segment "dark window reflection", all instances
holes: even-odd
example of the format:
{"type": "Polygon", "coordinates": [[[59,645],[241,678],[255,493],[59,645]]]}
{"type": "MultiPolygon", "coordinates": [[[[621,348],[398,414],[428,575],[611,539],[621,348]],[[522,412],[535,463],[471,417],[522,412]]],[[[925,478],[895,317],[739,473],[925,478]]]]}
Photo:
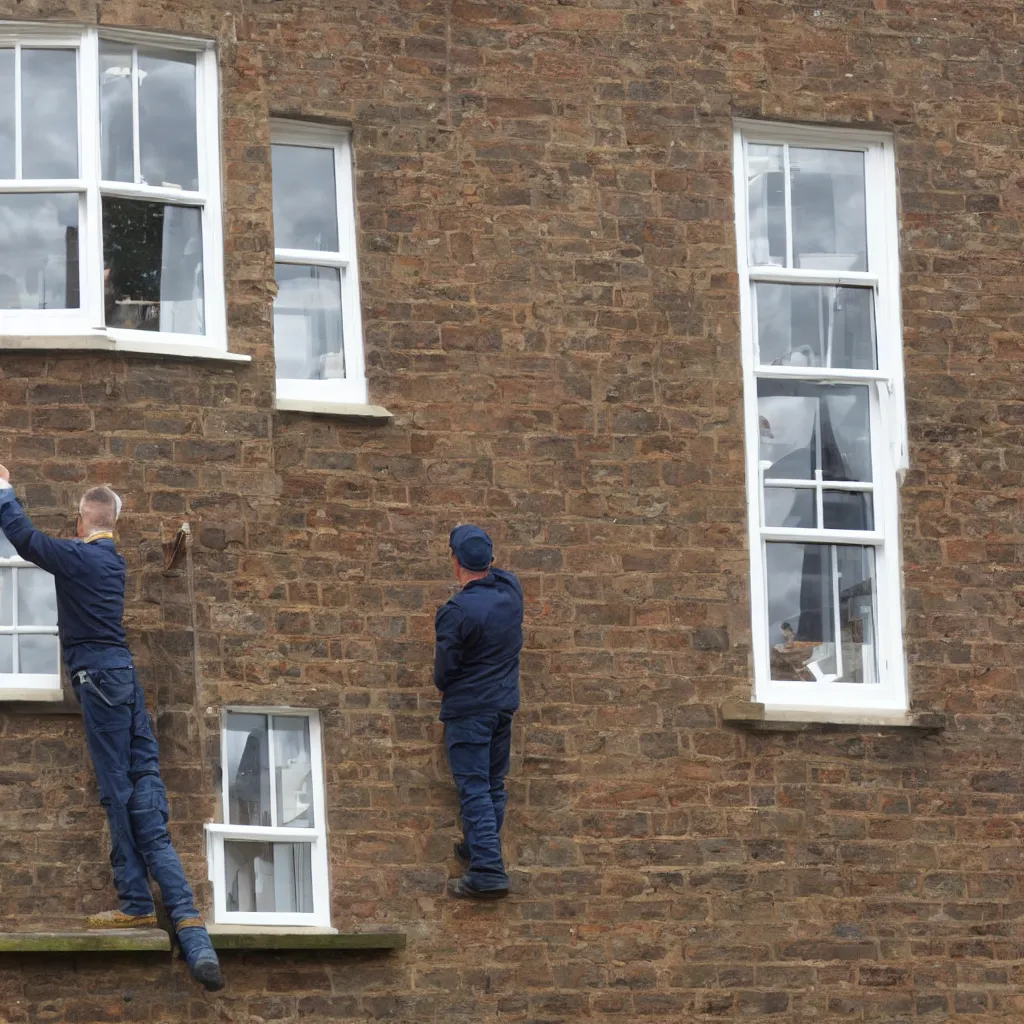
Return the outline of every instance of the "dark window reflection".
{"type": "Polygon", "coordinates": [[[204,334],[204,308],[201,212],[198,208],[127,199],[103,198],[103,233],[105,276],[105,311],[107,326],[142,330],[191,334],[204,334]]]}

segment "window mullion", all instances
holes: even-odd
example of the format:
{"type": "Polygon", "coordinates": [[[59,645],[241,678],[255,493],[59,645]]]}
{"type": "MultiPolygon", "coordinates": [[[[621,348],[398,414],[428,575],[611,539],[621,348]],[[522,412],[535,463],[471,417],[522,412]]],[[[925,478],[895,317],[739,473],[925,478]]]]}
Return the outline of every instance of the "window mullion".
{"type": "Polygon", "coordinates": [[[14,133],[15,141],[15,168],[14,177],[19,180],[22,176],[23,155],[22,138],[22,82],[21,78],[22,56],[22,47],[20,42],[15,45],[14,89],[15,121],[14,133]]]}
{"type": "Polygon", "coordinates": [[[786,240],[786,267],[794,270],[793,247],[792,201],[791,194],[790,167],[790,146],[786,143],[783,147],[784,201],[786,240]]]}
{"type": "Polygon", "coordinates": [[[97,30],[89,30],[83,37],[79,61],[80,157],[81,161],[80,176],[85,184],[84,213],[79,231],[81,305],[90,327],[100,330],[103,326],[103,289],[104,285],[101,198],[98,184],[101,168],[99,73],[99,38],[97,30]]]}
{"type": "Polygon", "coordinates": [[[19,623],[18,608],[19,604],[18,593],[18,568],[12,568],[12,671],[15,676],[19,674],[20,668],[20,646],[18,641],[19,623]]]}
{"type": "Polygon", "coordinates": [[[133,179],[135,184],[142,184],[141,167],[139,121],[139,81],[138,58],[138,48],[133,46],[131,67],[132,83],[132,122],[133,144],[133,179]]]}
{"type": "Polygon", "coordinates": [[[276,775],[276,761],[274,739],[274,732],[273,715],[267,714],[267,729],[269,785],[271,812],[271,827],[275,828],[279,827],[278,816],[277,786],[276,775]]]}

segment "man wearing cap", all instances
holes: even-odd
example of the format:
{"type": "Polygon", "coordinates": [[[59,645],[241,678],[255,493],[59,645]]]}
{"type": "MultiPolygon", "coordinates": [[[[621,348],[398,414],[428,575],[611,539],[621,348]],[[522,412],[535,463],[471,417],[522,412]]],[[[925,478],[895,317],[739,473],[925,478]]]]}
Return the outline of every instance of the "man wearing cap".
{"type": "Polygon", "coordinates": [[[127,564],[115,547],[113,530],[122,503],[109,487],[93,487],[80,498],[76,540],[57,540],[34,528],[14,495],[8,470],[0,465],[0,529],[21,557],[54,575],[58,611],[58,629],[63,659],[82,710],[86,737],[111,835],[111,861],[119,907],[87,918],[92,928],[154,927],[157,923],[149,876],[156,879],[192,976],[210,992],[224,987],[219,962],[168,833],[169,812],[159,767],[158,750],[122,624],[127,564]]]}
{"type": "Polygon", "coordinates": [[[520,703],[519,667],[523,636],[523,592],[515,574],[492,567],[493,547],[489,536],[479,527],[467,524],[454,528],[449,539],[455,577],[462,587],[436,614],[435,685],[442,693],[441,713],[450,768],[459,793],[464,839],[454,850],[466,869],[463,877],[449,880],[448,893],[459,898],[495,899],[508,895],[509,881],[502,859],[500,836],[507,798],[503,782],[509,768],[512,718],[520,703]]]}

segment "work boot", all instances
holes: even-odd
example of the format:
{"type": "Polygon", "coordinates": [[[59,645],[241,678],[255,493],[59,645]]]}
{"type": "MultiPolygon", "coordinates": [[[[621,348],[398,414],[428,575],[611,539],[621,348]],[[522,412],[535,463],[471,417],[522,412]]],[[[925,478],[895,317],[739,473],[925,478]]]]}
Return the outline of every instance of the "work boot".
{"type": "Polygon", "coordinates": [[[201,918],[188,918],[176,924],[176,933],[184,957],[187,963],[192,977],[208,991],[218,991],[225,986],[218,958],[214,949],[207,930],[201,918]]]}
{"type": "Polygon", "coordinates": [[[158,926],[156,914],[132,915],[117,909],[101,912],[87,917],[87,926],[92,929],[152,928],[158,926]]]}
{"type": "Polygon", "coordinates": [[[447,887],[448,894],[453,897],[462,899],[491,900],[501,899],[507,897],[509,893],[509,888],[491,889],[479,889],[467,882],[462,878],[453,878],[448,880],[447,887]]]}

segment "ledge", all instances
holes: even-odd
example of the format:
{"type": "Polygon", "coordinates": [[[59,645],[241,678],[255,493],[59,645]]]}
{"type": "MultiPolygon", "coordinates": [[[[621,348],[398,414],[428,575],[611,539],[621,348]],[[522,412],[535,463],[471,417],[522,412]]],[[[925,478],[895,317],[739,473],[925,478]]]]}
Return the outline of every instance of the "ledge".
{"type": "Polygon", "coordinates": [[[69,953],[107,951],[112,952],[169,952],[171,947],[168,933],[158,928],[146,929],[127,929],[89,930],[69,932],[12,932],[0,933],[0,953],[17,953],[40,952],[69,953]]]}
{"type": "Polygon", "coordinates": [[[340,933],[332,929],[302,928],[289,929],[254,926],[226,926],[210,925],[209,930],[214,947],[219,951],[258,950],[394,950],[406,948],[407,941],[405,933],[386,932],[340,933]]]}
{"type": "Polygon", "coordinates": [[[154,341],[119,338],[115,338],[103,330],[86,334],[66,335],[0,335],[0,351],[99,351],[121,354],[127,353],[146,356],[179,358],[231,363],[250,363],[253,357],[205,345],[156,340],[160,335],[154,334],[154,341]]]}
{"type": "Polygon", "coordinates": [[[375,405],[286,398],[278,398],[275,403],[275,410],[285,412],[302,412],[311,414],[328,415],[344,418],[386,424],[393,423],[394,415],[383,407],[375,405]]]}
{"type": "Polygon", "coordinates": [[[0,715],[18,715],[47,716],[64,715],[81,716],[81,708],[72,691],[68,690],[54,691],[51,697],[49,691],[45,699],[40,698],[39,691],[18,691],[12,690],[0,691],[0,715]]]}
{"type": "Polygon", "coordinates": [[[858,730],[912,730],[924,733],[938,732],[948,727],[947,716],[939,712],[911,711],[903,712],[879,709],[822,709],[766,706],[762,703],[736,699],[724,701],[720,708],[724,724],[762,732],[783,732],[826,731],[833,727],[858,730]]]}

